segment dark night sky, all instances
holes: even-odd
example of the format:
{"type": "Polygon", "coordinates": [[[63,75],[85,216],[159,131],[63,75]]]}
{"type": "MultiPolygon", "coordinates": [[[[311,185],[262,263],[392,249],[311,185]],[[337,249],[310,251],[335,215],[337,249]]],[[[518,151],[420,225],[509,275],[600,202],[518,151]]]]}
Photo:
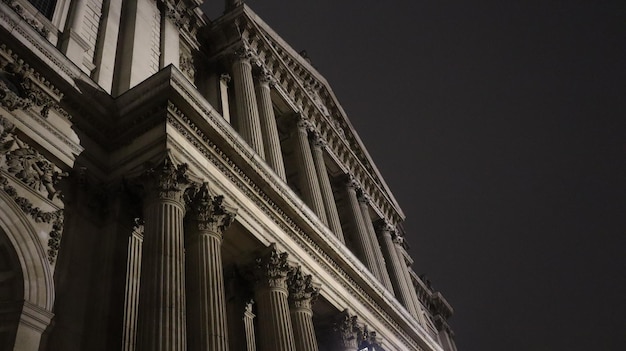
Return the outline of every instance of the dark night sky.
{"type": "MultiPolygon", "coordinates": [[[[456,0],[406,1],[309,0],[305,1],[251,0],[246,3],[297,50],[306,49],[314,64],[327,79],[408,218],[405,223],[417,272],[426,274],[456,309],[451,321],[460,351],[591,351],[622,351],[626,345],[626,1],[529,0],[471,1],[456,0]]],[[[208,15],[214,19],[223,7],[218,3],[208,15]]]]}

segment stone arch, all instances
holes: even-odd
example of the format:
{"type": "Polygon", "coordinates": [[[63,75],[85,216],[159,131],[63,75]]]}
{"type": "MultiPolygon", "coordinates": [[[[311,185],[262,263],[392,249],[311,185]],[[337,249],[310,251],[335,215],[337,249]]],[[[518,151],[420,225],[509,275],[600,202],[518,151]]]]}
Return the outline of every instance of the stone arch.
{"type": "Polygon", "coordinates": [[[0,190],[0,235],[4,235],[9,247],[13,250],[20,269],[23,282],[23,303],[17,326],[14,351],[35,351],[39,349],[39,345],[42,334],[49,324],[53,315],[51,311],[54,303],[54,287],[52,271],[48,262],[45,250],[41,244],[34,228],[26,216],[12,199],[5,193],[0,190]]]}

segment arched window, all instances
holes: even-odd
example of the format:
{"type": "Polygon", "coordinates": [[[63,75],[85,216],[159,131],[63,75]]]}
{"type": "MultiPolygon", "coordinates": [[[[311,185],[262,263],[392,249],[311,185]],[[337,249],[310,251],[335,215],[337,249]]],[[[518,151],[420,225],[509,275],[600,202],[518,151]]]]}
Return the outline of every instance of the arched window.
{"type": "Polygon", "coordinates": [[[57,1],[55,0],[28,0],[36,9],[49,19],[52,19],[52,16],[54,12],[55,6],[57,1]]]}

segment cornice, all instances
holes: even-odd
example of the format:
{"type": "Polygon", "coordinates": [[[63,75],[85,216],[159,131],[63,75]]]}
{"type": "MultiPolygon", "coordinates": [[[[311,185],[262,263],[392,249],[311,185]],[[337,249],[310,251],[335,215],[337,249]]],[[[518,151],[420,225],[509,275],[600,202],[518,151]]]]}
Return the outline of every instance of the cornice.
{"type": "Polygon", "coordinates": [[[167,124],[172,127],[200,152],[249,198],[305,251],[321,265],[338,282],[348,289],[366,307],[392,330],[403,338],[407,344],[416,349],[415,339],[426,345],[436,345],[434,341],[426,341],[428,334],[408,316],[404,316],[402,308],[392,299],[383,296],[384,288],[376,283],[374,278],[367,275],[362,263],[342,245],[332,241],[334,237],[311,211],[306,208],[286,184],[279,182],[267,165],[255,156],[250,148],[223,118],[210,105],[184,77],[177,69],[170,69],[172,92],[168,106],[167,124]],[[397,320],[407,324],[402,328],[397,320]],[[421,330],[407,333],[415,328],[421,330]],[[227,145],[224,149],[219,145],[227,145]]]}
{"type": "Polygon", "coordinates": [[[221,56],[243,44],[252,52],[255,65],[270,73],[276,82],[276,89],[295,109],[313,123],[318,133],[328,141],[328,149],[333,158],[339,161],[340,165],[357,178],[363,185],[364,191],[372,197],[372,206],[379,216],[390,219],[396,224],[405,218],[399,206],[372,162],[364,147],[334,96],[328,84],[311,65],[291,48],[256,15],[247,6],[243,5],[214,23],[212,27],[214,39],[221,39],[222,44],[218,44],[213,55],[221,56]]]}

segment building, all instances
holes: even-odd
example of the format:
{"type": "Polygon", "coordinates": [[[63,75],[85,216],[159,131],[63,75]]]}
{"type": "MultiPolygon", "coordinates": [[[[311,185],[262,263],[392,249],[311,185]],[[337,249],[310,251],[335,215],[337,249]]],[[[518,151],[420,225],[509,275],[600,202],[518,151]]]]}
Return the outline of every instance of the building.
{"type": "Polygon", "coordinates": [[[446,321],[453,310],[440,293],[432,290],[412,269],[401,225],[405,217],[324,78],[241,1],[227,1],[225,14],[212,22],[202,13],[199,0],[1,0],[0,11],[0,343],[2,350],[36,351],[111,350],[283,350],[394,350],[455,351],[452,333],[446,321]]]}

